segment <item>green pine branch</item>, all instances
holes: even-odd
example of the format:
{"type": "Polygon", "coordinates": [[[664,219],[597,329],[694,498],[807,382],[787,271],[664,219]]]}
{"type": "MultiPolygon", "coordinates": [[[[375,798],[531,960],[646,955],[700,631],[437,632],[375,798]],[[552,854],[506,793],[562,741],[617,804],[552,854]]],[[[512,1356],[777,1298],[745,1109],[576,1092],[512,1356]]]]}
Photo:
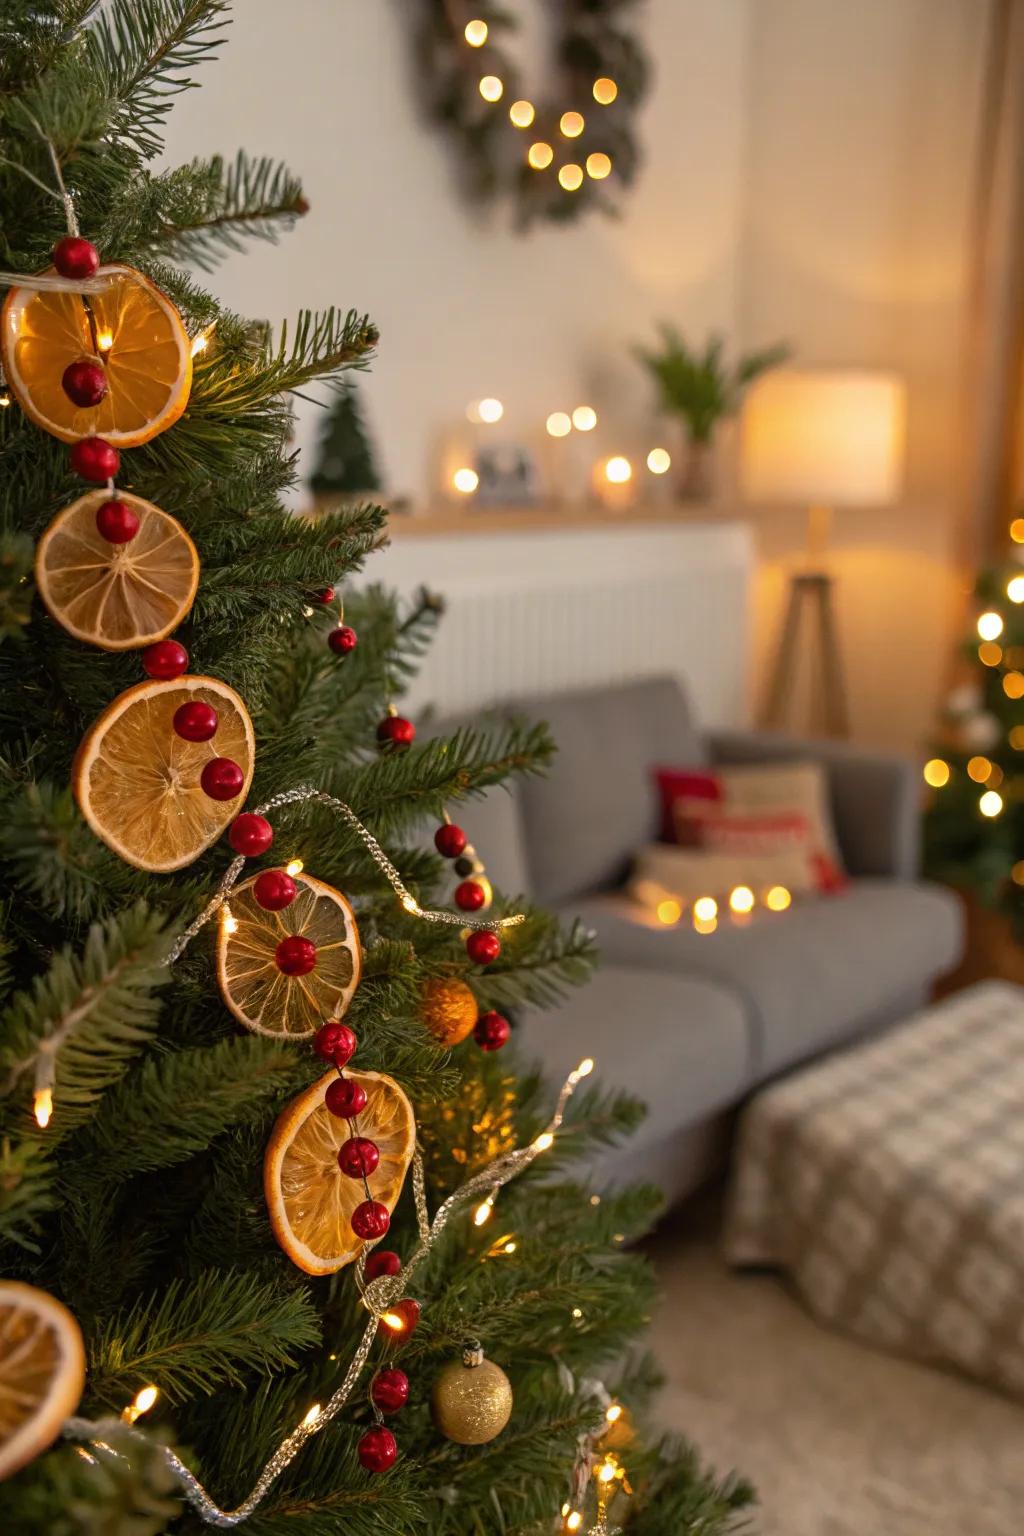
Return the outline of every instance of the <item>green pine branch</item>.
{"type": "Polygon", "coordinates": [[[299,179],[282,163],[265,156],[251,157],[241,149],[230,166],[218,155],[166,173],[162,179],[172,196],[162,209],[162,220],[153,227],[153,245],[173,260],[191,262],[205,270],[211,270],[225,253],[241,251],[249,237],[275,241],[280,233],[287,231],[308,208],[299,179]],[[175,202],[172,194],[179,189],[183,195],[175,202]]]}

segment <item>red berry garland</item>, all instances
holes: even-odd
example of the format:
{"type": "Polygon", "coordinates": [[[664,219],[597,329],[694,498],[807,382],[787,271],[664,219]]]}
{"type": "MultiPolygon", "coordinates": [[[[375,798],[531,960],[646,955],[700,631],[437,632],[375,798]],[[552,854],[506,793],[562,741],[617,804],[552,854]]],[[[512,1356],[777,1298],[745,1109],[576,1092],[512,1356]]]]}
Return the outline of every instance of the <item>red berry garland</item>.
{"type": "Polygon", "coordinates": [[[81,439],[72,445],[69,456],[71,466],[75,473],[88,480],[101,484],[116,477],[120,466],[120,454],[115,447],[102,438],[92,436],[81,439]]]}
{"type": "Polygon", "coordinates": [[[329,586],[318,593],[315,599],[320,603],[325,605],[330,603],[334,600],[335,594],[335,590],[333,586],[329,586]]]}
{"type": "Polygon", "coordinates": [[[379,1165],[380,1155],[378,1145],[369,1138],[354,1136],[342,1145],[337,1155],[338,1166],[344,1174],[355,1179],[368,1178],[379,1165]]]}
{"type": "Polygon", "coordinates": [[[494,1010],[481,1015],[473,1031],[475,1041],[482,1050],[489,1052],[499,1050],[507,1043],[511,1033],[511,1027],[507,1018],[494,1010]]]}
{"type": "Polygon", "coordinates": [[[367,1098],[366,1092],[362,1085],[349,1078],[339,1077],[336,1081],[331,1083],[325,1093],[324,1101],[329,1112],[340,1118],[351,1119],[361,1113],[366,1106],[367,1098]]]}
{"type": "Polygon", "coordinates": [[[409,1380],[405,1373],[395,1368],[384,1368],[377,1372],[371,1383],[370,1394],[373,1404],[384,1413],[398,1412],[407,1402],[409,1394],[409,1380]]]}
{"type": "Polygon", "coordinates": [[[390,1226],[390,1214],[386,1206],[379,1202],[370,1199],[361,1203],[352,1213],[351,1222],[352,1228],[356,1235],[366,1241],[373,1241],[385,1236],[390,1226]]]}
{"type": "Polygon", "coordinates": [[[365,1268],[365,1277],[368,1282],[383,1276],[397,1275],[401,1271],[402,1263],[400,1256],[395,1251],[377,1249],[367,1257],[365,1268]]]}
{"type": "Polygon", "coordinates": [[[217,711],[211,705],[200,700],[190,700],[179,707],[175,712],[172,723],[175,733],[184,740],[195,742],[204,742],[210,740],[216,733],[218,725],[217,711]]]}
{"type": "Polygon", "coordinates": [[[346,1024],[330,1020],[319,1028],[311,1043],[317,1054],[340,1069],[344,1067],[356,1051],[358,1042],[354,1031],[346,1024]]]}
{"type": "Polygon", "coordinates": [[[441,856],[448,859],[455,859],[461,856],[467,846],[468,840],[465,832],[458,826],[453,823],[444,823],[436,830],[434,840],[436,849],[441,856]]]}
{"type": "Polygon", "coordinates": [[[307,975],[313,971],[317,962],[317,949],[313,941],[301,935],[294,934],[287,936],[280,941],[275,950],[275,960],[278,967],[285,975],[292,977],[307,975]]]}
{"type": "Polygon", "coordinates": [[[200,775],[200,783],[203,790],[210,798],[219,801],[227,801],[235,798],[241,793],[245,780],[241,767],[231,759],[218,757],[206,763],[200,775]]]}
{"type": "Polygon", "coordinates": [[[81,408],[90,408],[100,405],[108,390],[106,373],[102,365],[92,360],[82,359],[69,364],[63,373],[61,382],[65,393],[73,404],[81,408]]]}
{"type": "Polygon", "coordinates": [[[381,1425],[367,1430],[358,1442],[357,1453],[360,1463],[367,1471],[378,1474],[389,1470],[394,1464],[397,1458],[397,1443],[391,1431],[381,1425]]]}
{"type": "Polygon", "coordinates": [[[344,656],[354,651],[358,643],[358,639],[355,630],[346,625],[341,625],[330,632],[327,638],[329,647],[334,653],[344,656]]]}
{"type": "Polygon", "coordinates": [[[172,680],[185,672],[188,666],[188,654],[184,646],[173,640],[163,640],[148,646],[142,653],[141,660],[144,671],[152,678],[159,680],[172,680]]]}
{"type": "Polygon", "coordinates": [[[98,507],[95,517],[97,529],[101,536],[109,542],[120,545],[130,542],[138,532],[141,521],[134,510],[121,500],[113,498],[104,502],[98,507]]]}
{"type": "Polygon", "coordinates": [[[280,911],[287,907],[296,898],[297,888],[294,880],[285,870],[277,869],[262,871],[254,883],[253,892],[255,900],[265,911],[280,911]]]}
{"type": "Polygon", "coordinates": [[[398,715],[388,715],[378,725],[376,735],[378,745],[381,750],[404,751],[410,747],[415,737],[416,732],[414,724],[407,719],[398,715]]]}
{"type": "Polygon", "coordinates": [[[98,249],[89,241],[79,236],[66,236],[57,242],[53,249],[52,256],[53,263],[60,275],[71,280],[86,280],[94,276],[98,268],[100,260],[98,249]]]}
{"type": "Polygon", "coordinates": [[[267,851],[272,844],[274,835],[272,826],[266,818],[253,813],[243,813],[238,816],[229,829],[228,837],[232,849],[238,854],[248,857],[255,857],[267,851]]]}
{"type": "Polygon", "coordinates": [[[478,911],[486,905],[487,899],[487,894],[484,887],[476,880],[469,879],[460,883],[453,894],[457,906],[464,911],[478,911]]]}
{"type": "Polygon", "coordinates": [[[488,965],[499,957],[501,950],[501,942],[497,934],[491,930],[481,929],[471,932],[466,941],[466,950],[469,957],[475,963],[481,965],[488,965]]]}

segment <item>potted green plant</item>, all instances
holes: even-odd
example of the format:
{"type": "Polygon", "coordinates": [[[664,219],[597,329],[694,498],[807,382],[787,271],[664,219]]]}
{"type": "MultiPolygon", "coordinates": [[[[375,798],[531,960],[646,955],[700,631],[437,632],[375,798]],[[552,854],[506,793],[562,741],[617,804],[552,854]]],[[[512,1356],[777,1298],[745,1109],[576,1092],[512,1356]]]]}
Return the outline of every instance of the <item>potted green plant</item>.
{"type": "Polygon", "coordinates": [[[679,484],[680,495],[687,500],[709,500],[713,489],[712,454],[715,430],[720,420],[736,414],[747,388],[758,376],[785,361],[791,353],[788,346],[780,344],[744,355],[731,365],[724,360],[724,338],[712,334],[702,352],[692,351],[676,327],[666,322],[659,326],[662,343],[660,351],[637,347],[637,357],[647,367],[657,386],[661,410],[684,421],[685,447],[679,484]]]}

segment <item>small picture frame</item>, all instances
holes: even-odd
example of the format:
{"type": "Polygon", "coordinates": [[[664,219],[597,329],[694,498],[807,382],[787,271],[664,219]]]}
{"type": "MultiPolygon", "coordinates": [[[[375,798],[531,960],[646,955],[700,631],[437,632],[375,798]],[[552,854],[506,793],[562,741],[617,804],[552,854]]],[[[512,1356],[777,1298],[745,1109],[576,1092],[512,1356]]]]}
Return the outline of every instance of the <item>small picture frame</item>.
{"type": "Polygon", "coordinates": [[[475,505],[492,508],[533,506],[541,499],[537,464],[531,451],[521,445],[509,443],[481,447],[476,454],[475,465],[479,480],[474,499],[475,505]]]}

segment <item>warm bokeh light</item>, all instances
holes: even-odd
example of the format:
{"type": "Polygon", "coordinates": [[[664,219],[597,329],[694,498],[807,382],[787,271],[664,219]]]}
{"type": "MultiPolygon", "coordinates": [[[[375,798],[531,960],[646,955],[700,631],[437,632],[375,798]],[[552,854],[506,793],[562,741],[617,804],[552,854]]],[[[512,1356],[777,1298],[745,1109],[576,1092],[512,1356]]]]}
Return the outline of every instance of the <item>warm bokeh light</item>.
{"type": "Polygon", "coordinates": [[[133,1405],[139,1414],[143,1414],[151,1410],[159,1396],[158,1388],[154,1385],[148,1385],[138,1392],[133,1405]]]}
{"type": "Polygon", "coordinates": [[[694,917],[701,921],[709,921],[717,917],[718,905],[715,899],[709,896],[702,896],[695,901],[693,909],[694,917]]]}
{"type": "Polygon", "coordinates": [[[107,329],[103,329],[97,333],[96,342],[97,348],[99,352],[107,352],[112,348],[113,342],[113,334],[111,330],[107,329]]]}
{"type": "Polygon", "coordinates": [[[549,435],[556,438],[560,438],[568,435],[572,429],[572,423],[568,414],[560,410],[549,415],[546,421],[546,430],[549,435]]]}
{"type": "Polygon", "coordinates": [[[1007,596],[1013,603],[1018,604],[1024,603],[1024,575],[1019,575],[1011,578],[1007,585],[1007,596]]]}
{"type": "Polygon", "coordinates": [[[503,417],[504,409],[502,402],[495,398],[489,397],[481,400],[478,405],[478,411],[481,422],[488,424],[498,423],[503,417]]]}
{"type": "Polygon", "coordinates": [[[729,906],[734,913],[742,915],[749,913],[753,910],[755,903],[754,893],[748,886],[740,885],[733,889],[729,897],[729,906]]]}
{"type": "Polygon", "coordinates": [[[974,782],[983,783],[987,781],[992,769],[992,764],[986,757],[978,755],[971,758],[968,763],[967,768],[968,775],[974,782]]]}
{"type": "Polygon", "coordinates": [[[527,159],[530,167],[536,170],[543,170],[550,166],[554,157],[554,151],[551,145],[543,141],[539,141],[532,144],[528,152],[527,159]]]}
{"type": "Polygon", "coordinates": [[[923,775],[926,783],[933,788],[942,788],[950,781],[950,767],[944,760],[936,758],[928,761],[924,766],[923,775]]]}
{"type": "Polygon", "coordinates": [[[475,1226],[479,1227],[485,1224],[491,1217],[493,1210],[493,1200],[489,1199],[480,1204],[476,1209],[473,1218],[475,1226]]]}
{"type": "Polygon", "coordinates": [[[1000,614],[992,609],[981,614],[977,621],[977,631],[983,641],[995,641],[1002,633],[1004,626],[1004,622],[1000,614]]]}
{"type": "Polygon", "coordinates": [[[572,415],[572,425],[581,432],[587,432],[592,430],[596,427],[598,420],[597,412],[591,406],[581,405],[574,409],[572,415]]]}
{"type": "Polygon", "coordinates": [[[666,898],[659,902],[656,908],[656,914],[659,921],[666,926],[670,926],[676,924],[682,916],[682,907],[679,901],[673,898],[666,898]]]}
{"type": "Polygon", "coordinates": [[[559,169],[558,178],[560,184],[566,191],[577,191],[583,183],[584,177],[583,170],[578,164],[570,162],[559,169]]]}
{"type": "Polygon", "coordinates": [[[554,1142],[554,1136],[550,1131],[545,1131],[536,1137],[533,1143],[533,1148],[538,1152],[542,1152],[550,1149],[554,1142]]]}
{"type": "Polygon", "coordinates": [[[989,788],[997,789],[1002,784],[1004,777],[1002,769],[998,765],[992,764],[986,783],[989,788]]]}
{"type": "Polygon", "coordinates": [[[1011,877],[1014,883],[1020,885],[1024,886],[1024,860],[1020,860],[1014,865],[1011,872],[1011,877]]]}
{"type": "Polygon", "coordinates": [[[1012,749],[1019,751],[1024,751],[1024,725],[1016,725],[1011,730],[1009,734],[1009,743],[1012,749]]]}
{"type": "Polygon", "coordinates": [[[629,460],[623,456],[617,455],[609,458],[606,462],[604,468],[604,475],[608,482],[614,484],[625,484],[632,478],[632,467],[629,460]]]}
{"type": "Polygon", "coordinates": [[[486,75],[479,81],[479,91],[484,100],[490,103],[495,103],[501,99],[504,89],[503,81],[499,77],[492,75],[486,75]]]}
{"type": "Polygon", "coordinates": [[[582,115],[576,111],[566,111],[560,118],[559,127],[562,134],[569,138],[577,138],[584,132],[585,121],[582,115]]]}
{"type": "Polygon", "coordinates": [[[37,1125],[42,1129],[46,1128],[52,1116],[53,1106],[53,1096],[51,1087],[43,1087],[35,1090],[33,1100],[33,1112],[37,1125]]]}
{"type": "Polygon", "coordinates": [[[297,858],[288,862],[286,866],[286,872],[289,876],[294,877],[303,871],[304,864],[302,859],[297,858]]]}
{"type": "Polygon", "coordinates": [[[1013,541],[1017,543],[1024,543],[1024,516],[1014,518],[1010,525],[1010,536],[1013,541]]]}
{"type": "Polygon", "coordinates": [[[978,655],[981,662],[985,665],[991,667],[998,666],[1002,659],[1002,647],[995,642],[987,641],[981,644],[978,649],[978,655]]]}
{"type": "Polygon", "coordinates": [[[709,934],[715,932],[718,926],[718,917],[702,918],[695,916],[693,920],[693,926],[696,932],[700,934],[709,934]]]}
{"type": "Polygon", "coordinates": [[[651,473],[661,475],[667,472],[671,466],[671,456],[665,448],[655,447],[648,453],[646,463],[651,473]]]}
{"type": "Polygon", "coordinates": [[[464,30],[465,41],[471,46],[477,49],[486,43],[489,31],[488,24],[484,21],[477,18],[468,22],[464,30]]]}
{"type": "Polygon", "coordinates": [[[572,1532],[578,1531],[582,1523],[582,1514],[578,1511],[571,1511],[566,1519],[566,1527],[567,1531],[572,1532]]]}
{"type": "Polygon", "coordinates": [[[612,162],[610,156],[600,150],[589,154],[585,163],[587,173],[592,179],[599,180],[607,178],[610,174],[612,169],[612,162]]]}
{"type": "Polygon", "coordinates": [[[769,910],[779,912],[787,910],[791,904],[792,900],[791,894],[787,888],[781,885],[771,886],[766,894],[765,903],[769,910]]]}
{"type": "Polygon", "coordinates": [[[621,1417],[623,1410],[621,1405],[617,1403],[611,1403],[606,1411],[605,1417],[607,1422],[611,1424],[617,1422],[621,1417]]]}
{"type": "Polygon", "coordinates": [[[476,471],[469,467],[461,467],[454,472],[452,479],[452,483],[455,489],[463,494],[468,495],[476,491],[479,483],[479,477],[476,471]]]}
{"type": "Polygon", "coordinates": [[[979,809],[986,818],[993,818],[999,815],[1003,808],[1003,800],[1000,794],[993,790],[988,790],[979,799],[979,809]]]}
{"type": "Polygon", "coordinates": [[[609,105],[614,102],[618,94],[618,87],[615,81],[609,77],[601,77],[594,81],[593,90],[593,97],[599,105],[609,105]]]}
{"type": "Polygon", "coordinates": [[[1002,685],[1006,696],[1013,700],[1018,700],[1024,697],[1024,673],[1015,670],[1007,673],[1003,678],[1002,685]]]}
{"type": "Polygon", "coordinates": [[[516,128],[525,129],[533,124],[535,117],[535,108],[528,100],[518,100],[511,105],[509,112],[509,116],[512,123],[516,128]]]}

